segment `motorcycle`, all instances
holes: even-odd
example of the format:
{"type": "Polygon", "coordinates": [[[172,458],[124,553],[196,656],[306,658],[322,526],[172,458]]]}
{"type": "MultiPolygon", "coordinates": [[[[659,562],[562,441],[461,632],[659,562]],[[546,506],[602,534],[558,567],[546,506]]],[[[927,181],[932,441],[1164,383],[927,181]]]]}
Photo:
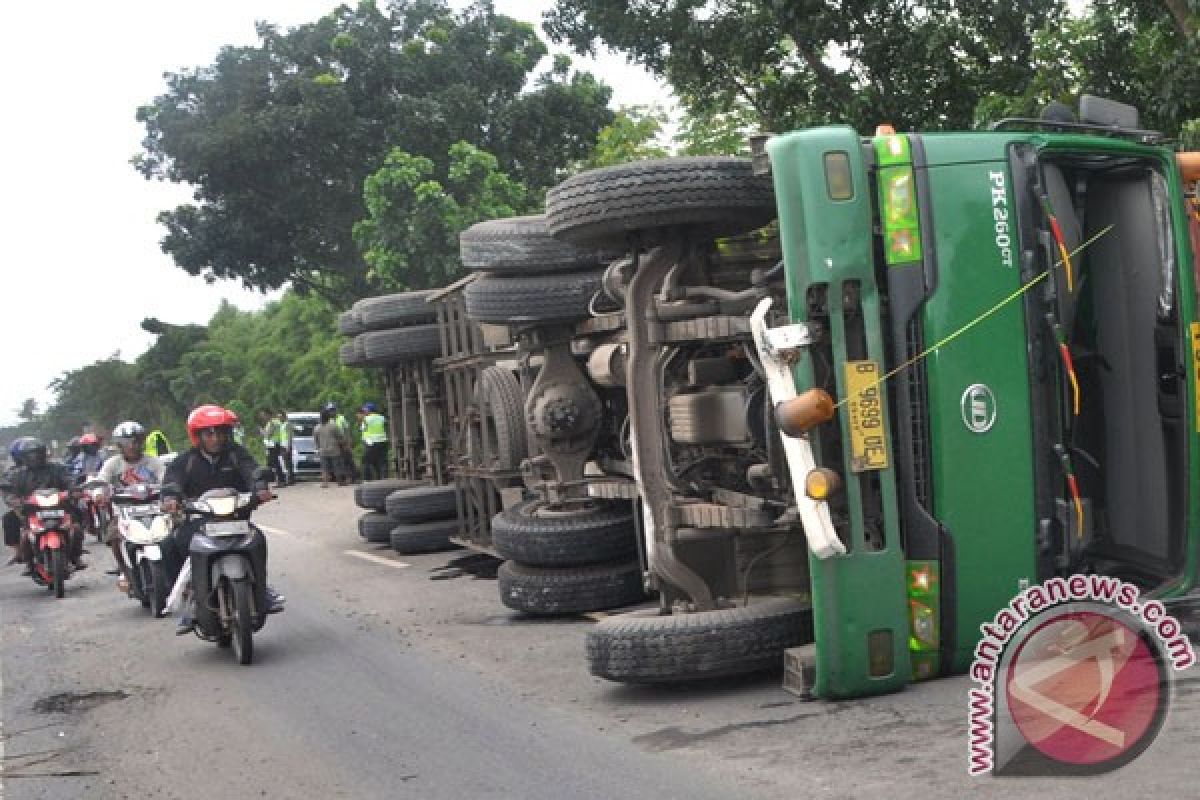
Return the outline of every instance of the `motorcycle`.
{"type": "Polygon", "coordinates": [[[158,503],[160,487],[141,484],[116,489],[110,497],[116,510],[118,529],[122,539],[119,551],[122,563],[122,571],[128,582],[128,595],[137,599],[156,618],[163,615],[170,588],[160,543],[171,533],[169,517],[161,513],[158,503]]]}
{"type": "Polygon", "coordinates": [[[269,607],[266,595],[266,540],[261,530],[246,518],[259,504],[254,493],[240,493],[233,489],[215,489],[183,504],[183,513],[188,520],[200,522],[191,540],[188,559],[181,570],[168,602],[168,608],[177,607],[183,600],[190,579],[195,634],[206,641],[215,641],[219,647],[232,647],[238,663],[245,665],[253,661],[253,634],[264,626],[269,607]]]}
{"type": "Polygon", "coordinates": [[[81,483],[82,497],[80,508],[85,529],[94,535],[97,540],[103,540],[105,532],[111,522],[113,511],[111,499],[111,488],[107,482],[95,478],[91,478],[81,483]]]}
{"type": "Polygon", "coordinates": [[[73,492],[56,489],[38,489],[21,501],[27,518],[27,527],[23,535],[28,536],[33,555],[32,576],[35,583],[52,590],[56,598],[64,597],[64,584],[74,571],[68,553],[75,523],[70,511],[74,499],[73,492]]]}

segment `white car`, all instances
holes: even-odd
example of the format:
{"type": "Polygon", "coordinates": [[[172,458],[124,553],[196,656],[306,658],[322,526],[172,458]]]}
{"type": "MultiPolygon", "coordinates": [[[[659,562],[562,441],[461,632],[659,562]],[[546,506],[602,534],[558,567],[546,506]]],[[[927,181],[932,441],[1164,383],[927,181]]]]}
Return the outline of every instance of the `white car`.
{"type": "Polygon", "coordinates": [[[320,420],[320,415],[315,412],[288,412],[287,418],[292,440],[292,463],[293,473],[296,478],[307,476],[319,476],[321,472],[320,457],[313,437],[313,433],[320,420]]]}

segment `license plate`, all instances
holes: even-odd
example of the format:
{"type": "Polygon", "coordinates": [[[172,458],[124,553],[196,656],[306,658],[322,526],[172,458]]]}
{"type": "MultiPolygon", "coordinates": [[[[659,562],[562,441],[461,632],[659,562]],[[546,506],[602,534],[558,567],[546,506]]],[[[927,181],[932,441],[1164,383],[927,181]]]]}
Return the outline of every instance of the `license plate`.
{"type": "Polygon", "coordinates": [[[883,388],[879,380],[879,365],[873,361],[849,361],[845,365],[847,393],[846,405],[851,437],[851,469],[855,473],[888,468],[889,462],[883,408],[883,388]]]}
{"type": "Polygon", "coordinates": [[[52,511],[45,510],[37,512],[39,517],[44,520],[56,520],[64,518],[64,511],[52,511]]]}
{"type": "Polygon", "coordinates": [[[204,529],[207,536],[227,536],[244,535],[250,533],[250,526],[248,522],[244,521],[230,521],[210,522],[206,523],[204,529]]]}
{"type": "Polygon", "coordinates": [[[161,548],[157,545],[147,545],[142,548],[142,553],[145,558],[156,561],[161,560],[161,548]]]}

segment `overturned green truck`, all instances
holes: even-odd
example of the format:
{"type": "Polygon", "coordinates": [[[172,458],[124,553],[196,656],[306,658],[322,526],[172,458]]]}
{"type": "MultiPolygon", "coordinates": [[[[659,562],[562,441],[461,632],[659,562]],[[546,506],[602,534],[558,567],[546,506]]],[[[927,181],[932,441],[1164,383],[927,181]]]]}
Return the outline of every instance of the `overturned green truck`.
{"type": "Polygon", "coordinates": [[[1184,612],[1196,582],[1198,537],[1195,459],[1200,441],[1195,233],[1197,168],[1194,157],[1175,153],[1126,106],[1085,96],[1075,120],[1008,120],[985,132],[859,135],[847,127],[826,127],[773,136],[764,145],[770,167],[754,170],[742,160],[680,159],[626,165],[583,173],[550,190],[546,213],[553,234],[576,243],[624,248],[629,255],[606,273],[602,286],[625,314],[630,445],[643,510],[649,586],[658,592],[657,608],[609,617],[588,634],[591,672],[619,682],[659,682],[739,674],[795,656],[815,697],[843,698],[896,690],[912,681],[966,670],[983,623],[1023,588],[1059,574],[1115,575],[1184,612]],[[721,239],[756,228],[776,217],[781,258],[739,259],[721,239]]]}

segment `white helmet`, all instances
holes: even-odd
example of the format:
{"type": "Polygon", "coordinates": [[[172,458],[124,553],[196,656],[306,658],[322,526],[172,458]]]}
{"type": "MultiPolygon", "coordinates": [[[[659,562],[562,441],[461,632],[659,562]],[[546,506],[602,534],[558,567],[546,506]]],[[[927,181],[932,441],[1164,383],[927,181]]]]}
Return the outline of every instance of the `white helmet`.
{"type": "Polygon", "coordinates": [[[144,440],[146,432],[143,426],[136,421],[128,420],[119,424],[114,428],[112,436],[113,442],[120,446],[131,445],[136,437],[144,440]]]}

